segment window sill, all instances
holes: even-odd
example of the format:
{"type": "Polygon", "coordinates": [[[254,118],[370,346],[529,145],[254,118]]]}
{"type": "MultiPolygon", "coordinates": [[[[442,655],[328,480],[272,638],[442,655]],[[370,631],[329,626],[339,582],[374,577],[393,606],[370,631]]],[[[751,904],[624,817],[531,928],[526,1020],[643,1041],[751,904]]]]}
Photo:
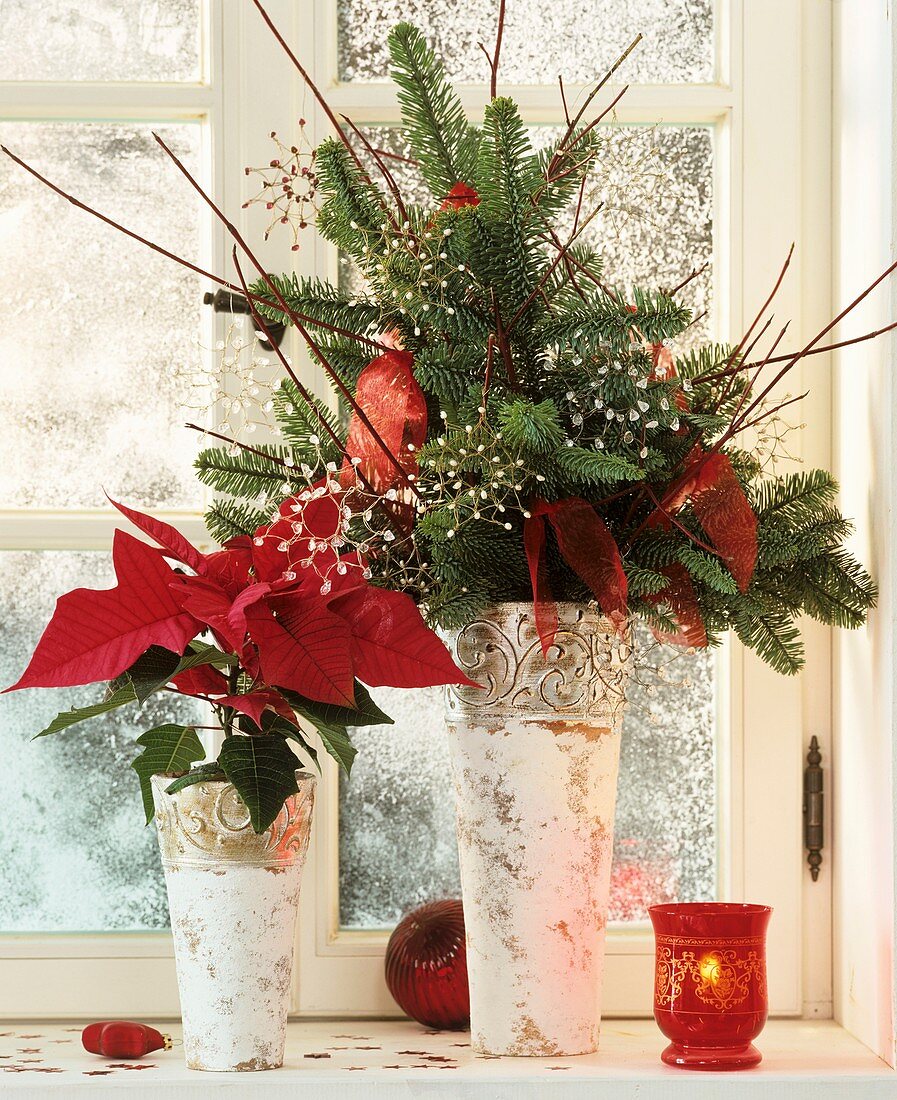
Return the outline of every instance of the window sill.
{"type": "MultiPolygon", "coordinates": [[[[672,1070],[658,1060],[664,1042],[652,1021],[609,1020],[603,1025],[600,1054],[568,1059],[486,1059],[472,1056],[465,1033],[431,1033],[409,1022],[356,1021],[302,1021],[290,1023],[285,1067],[278,1071],[238,1075],[186,1071],[178,1047],[129,1064],[83,1052],[75,1024],[22,1026],[0,1033],[2,1092],[21,1100],[73,1095],[84,1096],[105,1093],[119,1084],[127,1088],[129,1100],[202,1097],[213,1086],[238,1088],[240,1097],[264,1096],[265,1100],[295,1099],[297,1086],[311,1087],[314,1097],[406,1097],[422,1087],[428,1096],[542,1098],[551,1096],[650,1100],[678,1096],[692,1100],[714,1100],[719,1094],[721,1075],[672,1070]]],[[[770,1021],[760,1040],[764,1061],[755,1071],[724,1075],[727,1097],[798,1098],[849,1095],[855,1100],[895,1096],[897,1074],[833,1021],[770,1021]]],[[[177,1039],[179,1026],[168,1028],[177,1039]]]]}

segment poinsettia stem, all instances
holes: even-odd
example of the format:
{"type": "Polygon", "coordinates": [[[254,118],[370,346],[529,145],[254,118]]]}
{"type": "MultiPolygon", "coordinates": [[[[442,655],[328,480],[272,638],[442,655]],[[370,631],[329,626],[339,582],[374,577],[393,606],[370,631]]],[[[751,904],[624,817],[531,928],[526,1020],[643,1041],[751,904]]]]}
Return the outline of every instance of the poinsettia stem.
{"type": "MultiPolygon", "coordinates": [[[[0,151],[53,192],[74,206],[135,241],[200,276],[232,292],[239,292],[239,287],[226,279],[202,268],[191,261],[161,246],[83,202],[54,183],[4,145],[0,145],[0,151]]],[[[292,320],[294,316],[311,325],[373,348],[381,352],[391,350],[390,346],[362,335],[303,314],[283,310],[292,320]]],[[[249,299],[271,308],[271,302],[261,294],[249,293],[249,299]]]]}
{"type": "Polygon", "coordinates": [[[178,169],[225,227],[230,235],[253,265],[275,298],[280,307],[289,318],[327,374],[396,471],[408,490],[415,496],[419,496],[416,488],[398,459],[389,448],[340,376],[329,363],[315,340],[292,309],[288,306],[276,284],[249,247],[242,235],[222,210],[206,192],[182,162],[158,134],[153,133],[154,139],[166,153],[178,169]]]}

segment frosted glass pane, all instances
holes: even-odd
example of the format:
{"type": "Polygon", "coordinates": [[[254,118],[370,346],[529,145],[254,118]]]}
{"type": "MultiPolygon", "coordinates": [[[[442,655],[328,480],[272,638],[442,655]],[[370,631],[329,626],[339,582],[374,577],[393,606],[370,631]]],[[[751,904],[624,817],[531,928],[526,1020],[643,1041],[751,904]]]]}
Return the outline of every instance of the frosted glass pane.
{"type": "Polygon", "coordinates": [[[197,81],[200,76],[200,0],[0,0],[0,70],[5,80],[100,81],[197,81]]]}
{"type": "MultiPolygon", "coordinates": [[[[556,0],[549,4],[536,0],[517,0],[508,4],[500,64],[500,82],[556,85],[559,72],[568,84],[590,82],[602,75],[639,32],[644,38],[615,77],[619,82],[653,84],[710,81],[714,71],[713,0],[556,0]]],[[[494,45],[498,0],[481,0],[463,5],[451,0],[338,0],[339,78],[346,81],[383,81],[388,75],[387,32],[394,24],[405,19],[417,25],[442,57],[452,80],[468,83],[489,83],[488,64],[477,44],[482,41],[491,52],[494,45]]]]}
{"type": "MultiPolygon", "coordinates": [[[[196,705],[182,700],[151,701],[140,711],[130,706],[32,743],[31,739],[59,710],[86,705],[102,697],[102,684],[71,689],[27,690],[0,696],[3,766],[0,770],[0,932],[50,931],[54,932],[159,929],[168,925],[165,892],[153,826],[145,828],[137,777],[129,765],[138,752],[133,738],[164,721],[190,721],[196,705]]],[[[79,586],[104,587],[114,583],[108,554],[85,552],[10,552],[0,552],[0,686],[6,687],[20,676],[60,593],[79,586]]]]}
{"type": "MultiPolygon", "coordinates": [[[[683,290],[679,299],[694,312],[696,320],[677,341],[673,351],[683,351],[710,336],[713,235],[713,134],[707,127],[604,127],[601,132],[605,147],[587,188],[582,217],[600,204],[601,211],[584,229],[581,241],[597,248],[605,260],[605,281],[627,293],[633,285],[654,289],[675,287],[695,268],[708,264],[704,271],[683,290]]],[[[404,198],[415,205],[433,202],[416,167],[391,159],[387,162],[404,198]]],[[[406,158],[414,155],[397,128],[365,127],[365,134],[376,147],[406,158]]],[[[561,136],[558,127],[544,126],[527,128],[534,148],[540,150],[561,136]]],[[[358,273],[344,256],[341,262],[341,285],[358,293],[363,285],[358,273]]],[[[558,220],[558,236],[565,241],[573,229],[573,210],[558,220]]],[[[371,167],[372,177],[378,180],[376,167],[371,167]]]]}
{"type": "Polygon", "coordinates": [[[342,923],[351,927],[376,927],[393,924],[408,908],[435,898],[456,895],[459,889],[453,794],[448,747],[443,718],[442,689],[433,688],[420,691],[376,690],[377,703],[394,719],[396,724],[353,730],[352,738],[359,751],[349,780],[341,780],[340,897],[342,923]]]}
{"type": "MultiPolygon", "coordinates": [[[[644,651],[631,686],[622,742],[609,919],[621,921],[646,920],[648,905],[676,900],[693,901],[713,899],[716,887],[716,794],[713,656],[705,652],[689,658],[674,648],[654,646],[647,631],[639,628],[640,643],[644,651]],[[662,680],[654,670],[664,668],[662,680]]],[[[454,799],[440,689],[425,692],[378,691],[376,698],[397,724],[354,731],[352,738],[359,751],[350,780],[340,783],[340,919],[345,927],[391,927],[409,909],[429,899],[461,895],[454,830],[454,799]]]]}
{"type": "MultiPolygon", "coordinates": [[[[200,503],[200,489],[191,469],[197,441],[183,426],[183,407],[197,399],[183,366],[195,361],[202,303],[198,278],[129,240],[55,196],[4,157],[0,166],[0,294],[6,322],[0,327],[0,405],[4,412],[0,444],[0,506],[68,508],[104,506],[103,488],[120,499],[151,507],[191,507],[200,503]]],[[[197,201],[152,138],[150,124],[30,123],[0,123],[0,135],[14,151],[99,209],[184,256],[198,259],[200,212],[197,201]]],[[[163,137],[192,169],[198,167],[200,134],[198,124],[159,126],[163,137]]]]}

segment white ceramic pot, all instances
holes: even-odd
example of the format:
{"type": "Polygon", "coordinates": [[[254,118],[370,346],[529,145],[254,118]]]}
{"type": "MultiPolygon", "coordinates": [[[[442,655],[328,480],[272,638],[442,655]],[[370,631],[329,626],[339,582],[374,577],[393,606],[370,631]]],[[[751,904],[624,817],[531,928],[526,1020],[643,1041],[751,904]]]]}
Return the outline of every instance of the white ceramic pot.
{"type": "Polygon", "coordinates": [[[631,658],[628,636],[621,639],[609,621],[579,605],[559,604],[560,627],[546,662],[535,630],[531,604],[498,604],[448,639],[457,662],[482,689],[451,687],[445,693],[457,803],[457,825],[468,952],[473,1050],[488,1055],[563,1056],[594,1052],[598,1044],[605,932],[612,853],[614,812],[625,685],[631,658]]]}
{"type": "Polygon", "coordinates": [[[252,830],[247,809],[231,784],[221,781],[199,783],[170,795],[164,793],[172,777],[153,776],[156,821],[168,894],[184,1032],[184,1048],[188,1069],[230,1071],[273,1069],[282,1065],[289,1002],[301,876],[309,841],[315,781],[310,774],[297,773],[299,793],[290,798],[270,828],[259,836],[252,830]]]}

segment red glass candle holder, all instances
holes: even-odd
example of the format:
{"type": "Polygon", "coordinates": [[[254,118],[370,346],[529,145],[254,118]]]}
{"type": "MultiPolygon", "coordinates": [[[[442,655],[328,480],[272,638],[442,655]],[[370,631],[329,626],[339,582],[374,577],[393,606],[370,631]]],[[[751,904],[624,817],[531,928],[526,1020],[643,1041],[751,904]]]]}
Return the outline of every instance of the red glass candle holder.
{"type": "Polygon", "coordinates": [[[661,904],[648,909],[655,932],[656,953],[654,1015],[660,1029],[671,1042],[661,1055],[662,1061],[670,1066],[717,1071],[748,1068],[760,1063],[762,1055],[751,1043],[763,1029],[768,1013],[765,939],[772,908],[758,905],[721,903],[661,904]]]}

